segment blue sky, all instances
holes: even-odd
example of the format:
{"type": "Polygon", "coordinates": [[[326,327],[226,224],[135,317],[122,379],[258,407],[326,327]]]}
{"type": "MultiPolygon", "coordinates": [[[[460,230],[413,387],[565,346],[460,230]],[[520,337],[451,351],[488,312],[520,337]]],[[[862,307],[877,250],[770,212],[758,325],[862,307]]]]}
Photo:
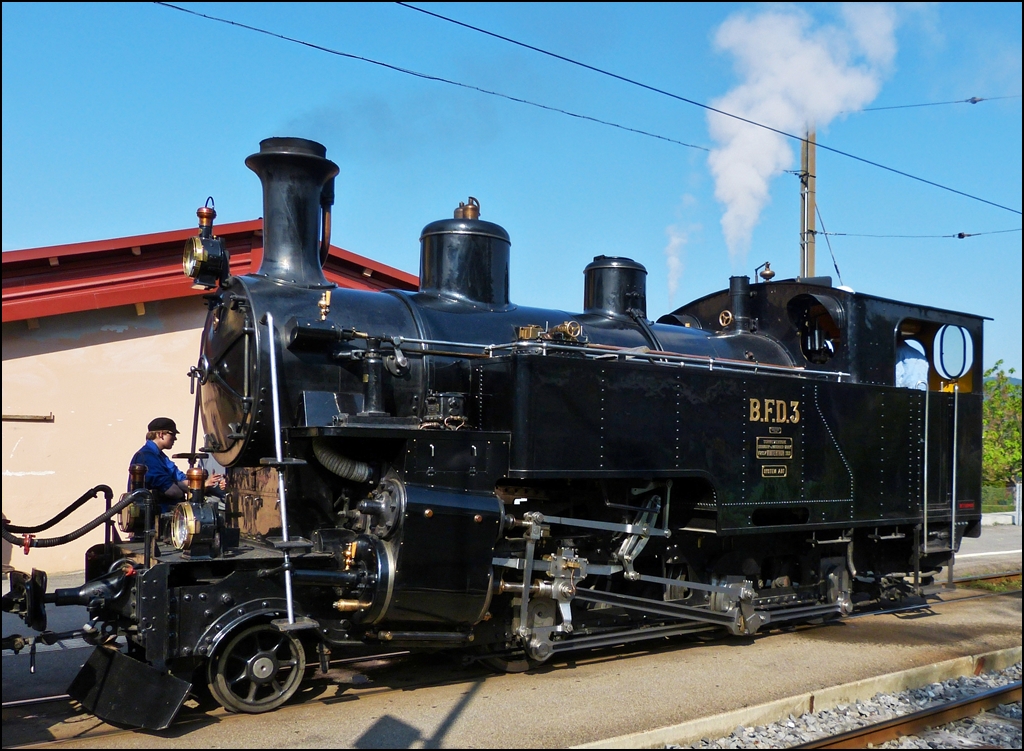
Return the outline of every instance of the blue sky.
{"type": "MultiPolygon", "coordinates": [[[[255,218],[261,214],[260,182],[242,163],[264,137],[286,135],[319,139],[340,167],[334,223],[335,244],[411,272],[418,271],[418,231],[471,195],[481,200],[482,218],[502,224],[513,238],[512,300],[571,311],[582,308],[583,268],[597,254],[630,256],[648,267],[648,312],[653,318],[716,289],[767,260],[782,278],[797,275],[799,214],[796,147],[750,126],[716,122],[703,109],[392,4],[183,4],[188,8],[317,44],[712,149],[699,150],[333,55],[153,4],[3,4],[3,251],[191,227],[196,207],[213,194],[221,222],[255,218]]],[[[857,238],[850,235],[945,235],[1021,228],[1021,3],[841,6],[834,4],[435,4],[423,7],[682,96],[794,131],[813,117],[821,143],[1009,207],[1008,211],[821,150],[818,154],[818,205],[832,244],[843,283],[858,291],[991,316],[986,332],[985,364],[1001,359],[1021,372],[1021,232],[963,238],[857,238]],[[868,111],[863,109],[974,98],[993,98],[979,103],[868,111]]],[[[837,276],[826,244],[818,238],[818,273],[837,276]]]]}

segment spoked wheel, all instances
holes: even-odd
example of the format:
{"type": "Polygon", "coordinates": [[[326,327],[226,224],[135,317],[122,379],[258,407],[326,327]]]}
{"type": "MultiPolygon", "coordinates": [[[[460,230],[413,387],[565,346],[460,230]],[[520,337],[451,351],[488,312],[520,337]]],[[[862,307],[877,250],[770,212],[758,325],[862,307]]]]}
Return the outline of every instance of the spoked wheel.
{"type": "Polygon", "coordinates": [[[221,705],[231,712],[260,713],[276,709],[295,694],[303,678],[306,663],[304,649],[300,641],[290,633],[280,631],[270,624],[257,624],[244,629],[230,639],[208,664],[208,681],[211,693],[221,705]]]}

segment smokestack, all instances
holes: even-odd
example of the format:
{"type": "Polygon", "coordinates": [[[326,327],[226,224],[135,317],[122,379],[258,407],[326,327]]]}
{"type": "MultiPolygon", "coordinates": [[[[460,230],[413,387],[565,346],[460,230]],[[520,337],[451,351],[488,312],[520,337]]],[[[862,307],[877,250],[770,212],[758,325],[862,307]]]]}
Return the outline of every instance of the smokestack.
{"type": "Polygon", "coordinates": [[[321,196],[325,183],[339,173],[338,166],[326,158],[326,147],[313,141],[297,138],[271,138],[261,141],[259,152],[248,157],[244,163],[259,176],[263,186],[264,220],[264,239],[263,260],[256,274],[274,280],[306,287],[334,287],[325,278],[321,269],[319,240],[321,196]]]}

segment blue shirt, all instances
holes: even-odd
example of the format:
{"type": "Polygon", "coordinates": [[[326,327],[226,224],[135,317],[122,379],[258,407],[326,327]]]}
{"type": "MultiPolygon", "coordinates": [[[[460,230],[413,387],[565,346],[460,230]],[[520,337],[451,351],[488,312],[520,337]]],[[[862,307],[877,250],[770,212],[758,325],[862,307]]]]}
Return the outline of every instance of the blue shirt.
{"type": "Polygon", "coordinates": [[[904,341],[898,347],[895,371],[895,386],[923,390],[928,390],[929,370],[929,362],[924,354],[904,341]]]}
{"type": "Polygon", "coordinates": [[[163,451],[152,440],[148,440],[144,446],[137,451],[131,460],[131,464],[145,464],[147,468],[145,479],[145,485],[147,489],[165,492],[177,482],[186,480],[185,475],[163,451]]]}

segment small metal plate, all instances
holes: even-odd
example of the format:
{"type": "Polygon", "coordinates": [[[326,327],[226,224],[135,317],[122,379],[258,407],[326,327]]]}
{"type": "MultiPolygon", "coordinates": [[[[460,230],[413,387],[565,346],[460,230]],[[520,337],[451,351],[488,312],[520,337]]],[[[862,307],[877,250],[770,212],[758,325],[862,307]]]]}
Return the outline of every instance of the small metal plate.
{"type": "Polygon", "coordinates": [[[286,457],[279,460],[275,457],[265,457],[260,459],[260,464],[264,466],[269,466],[283,469],[292,466],[303,466],[307,464],[306,460],[286,457]]]}
{"type": "Polygon", "coordinates": [[[289,623],[288,619],[276,619],[271,622],[274,627],[283,632],[296,631],[319,628],[319,623],[312,618],[301,616],[303,617],[296,617],[294,623],[289,623]]]}

